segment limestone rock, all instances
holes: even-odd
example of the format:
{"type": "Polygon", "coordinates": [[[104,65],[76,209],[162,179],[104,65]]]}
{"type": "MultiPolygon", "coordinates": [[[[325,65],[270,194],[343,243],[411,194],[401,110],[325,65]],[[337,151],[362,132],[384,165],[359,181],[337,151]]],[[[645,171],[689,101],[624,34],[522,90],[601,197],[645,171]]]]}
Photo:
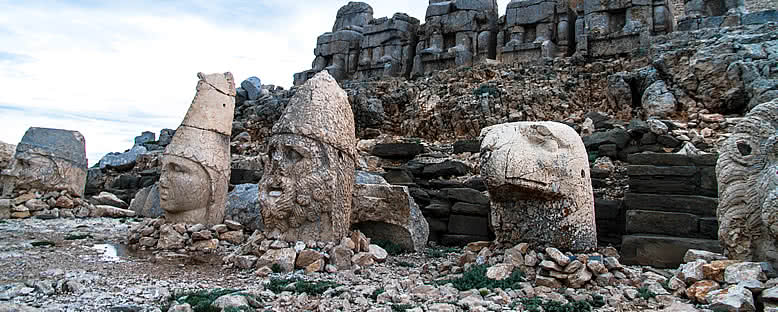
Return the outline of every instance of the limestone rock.
{"type": "Polygon", "coordinates": [[[383,248],[379,246],[374,244],[370,244],[368,248],[370,253],[372,254],[376,261],[380,263],[385,261],[387,259],[388,255],[387,251],[383,249],[383,248]]]}
{"type": "Polygon", "coordinates": [[[208,240],[204,240],[196,241],[192,243],[192,247],[196,250],[201,251],[205,251],[209,252],[215,250],[219,247],[219,240],[217,239],[206,239],[208,240]]]}
{"type": "Polygon", "coordinates": [[[725,280],[724,274],[727,267],[731,265],[740,262],[735,260],[719,260],[713,261],[711,263],[703,265],[703,272],[704,278],[710,280],[714,280],[718,282],[724,282],[725,280]]]}
{"type": "Polygon", "coordinates": [[[691,299],[693,299],[700,303],[708,303],[707,298],[709,293],[720,288],[719,284],[714,281],[704,280],[695,283],[686,289],[686,296],[691,299]]]}
{"type": "Polygon", "coordinates": [[[115,207],[103,205],[94,206],[93,214],[94,216],[103,217],[120,218],[133,217],[136,215],[134,211],[126,209],[123,209],[115,207]]]}
{"type": "Polygon", "coordinates": [[[102,192],[96,196],[92,197],[96,205],[106,205],[126,209],[130,206],[127,203],[120,199],[115,195],[111,193],[106,192],[102,192]]]}
{"type": "Polygon", "coordinates": [[[704,279],[705,277],[703,267],[707,263],[703,260],[697,260],[697,261],[685,264],[680,268],[680,277],[685,283],[689,284],[693,284],[704,279]]]}
{"type": "Polygon", "coordinates": [[[756,311],[753,295],[749,290],[739,285],[735,285],[728,288],[710,292],[707,297],[707,300],[710,304],[710,308],[714,310],[737,311],[741,311],[745,312],[750,311],[756,311]]]}
{"type": "Polygon", "coordinates": [[[186,115],[166,149],[161,160],[162,171],[159,184],[160,205],[168,222],[218,224],[224,221],[227,190],[230,173],[230,152],[229,139],[231,134],[235,105],[235,89],[233,77],[230,73],[206,75],[198,72],[197,93],[186,115]]]}
{"type": "Polygon", "coordinates": [[[665,82],[661,80],[658,80],[653,83],[644,91],[642,99],[642,105],[646,118],[651,117],[664,118],[676,111],[676,100],[673,94],[667,88],[665,82]]]}
{"type": "Polygon", "coordinates": [[[221,311],[229,310],[233,310],[239,308],[250,307],[248,301],[247,296],[242,295],[238,294],[231,294],[227,295],[224,295],[218,298],[211,303],[211,307],[218,309],[221,309],[221,311]]]}
{"type": "MultiPolygon", "coordinates": [[[[13,161],[9,167],[3,171],[3,175],[13,177],[13,183],[14,189],[36,189],[42,191],[67,191],[71,194],[81,197],[84,193],[87,174],[87,163],[84,137],[76,131],[32,127],[26,131],[21,141],[17,146],[13,161]]],[[[9,192],[4,188],[4,193],[9,192]]]]}
{"type": "Polygon", "coordinates": [[[137,145],[128,151],[123,153],[110,153],[103,156],[98,163],[98,167],[101,169],[111,168],[119,170],[128,170],[133,168],[136,164],[137,158],[142,155],[146,154],[148,152],[147,148],[141,145],[137,145]]]}
{"type": "Polygon", "coordinates": [[[278,264],[284,272],[292,272],[294,268],[297,254],[293,248],[285,248],[281,249],[273,249],[269,250],[264,254],[257,260],[256,267],[272,266],[274,264],[278,264]]]}
{"type": "Polygon", "coordinates": [[[753,108],[731,131],[732,134],[721,147],[716,169],[718,180],[719,203],[717,213],[719,225],[719,238],[727,256],[731,259],[753,261],[767,261],[776,266],[778,262],[774,255],[778,255],[778,226],[778,177],[774,170],[778,162],[774,157],[775,144],[775,134],[778,129],[778,98],[753,108]]]}
{"type": "Polygon", "coordinates": [[[372,239],[382,239],[392,241],[408,250],[417,251],[424,250],[429,234],[429,225],[415,202],[405,186],[370,184],[358,184],[354,186],[351,220],[352,227],[358,229],[372,239]]]}
{"type": "Polygon", "coordinates": [[[490,279],[497,280],[502,280],[510,276],[514,268],[513,264],[499,264],[489,267],[486,273],[486,277],[490,279]]]}
{"type": "Polygon", "coordinates": [[[358,265],[361,267],[365,267],[373,265],[375,261],[371,253],[367,252],[360,252],[352,256],[351,262],[356,265],[358,265]]]}
{"type": "Polygon", "coordinates": [[[693,262],[699,260],[703,260],[709,262],[716,260],[726,260],[726,257],[720,254],[708,251],[702,250],[689,249],[684,256],[683,261],[686,263],[693,262]]]}
{"type": "Polygon", "coordinates": [[[229,242],[236,245],[243,243],[244,239],[243,231],[229,231],[219,235],[219,239],[225,241],[229,242]]]}
{"type": "Polygon", "coordinates": [[[750,262],[744,262],[740,263],[732,264],[726,267],[724,274],[724,280],[729,284],[736,284],[745,281],[750,281],[754,280],[761,281],[766,281],[767,279],[765,272],[764,272],[760,263],[750,262]]]}
{"type": "Polygon", "coordinates": [[[12,162],[16,147],[15,145],[5,143],[1,141],[0,142],[0,168],[7,168],[12,162]]]}
{"type": "Polygon", "coordinates": [[[352,264],[352,258],[354,254],[352,249],[346,247],[341,245],[337,245],[339,246],[334,247],[330,254],[330,258],[329,262],[333,265],[339,270],[346,270],[351,268],[352,264]]]}
{"type": "Polygon", "coordinates": [[[593,279],[593,274],[586,269],[585,267],[581,267],[578,271],[573,274],[569,275],[567,282],[570,287],[575,288],[581,288],[588,282],[593,279]]]}
{"type": "Polygon", "coordinates": [[[157,244],[157,248],[162,249],[179,249],[183,248],[186,240],[184,236],[174,229],[172,225],[166,224],[160,227],[159,238],[157,244]]]}
{"type": "Polygon", "coordinates": [[[557,249],[552,247],[549,247],[545,249],[547,255],[555,262],[560,266],[563,267],[567,266],[570,262],[570,258],[563,253],[557,249]]]}
{"type": "Polygon", "coordinates": [[[261,80],[258,77],[252,76],[243,81],[240,85],[242,89],[246,91],[248,96],[248,100],[257,100],[260,96],[262,88],[261,80]]]}
{"type": "Polygon", "coordinates": [[[146,187],[138,191],[134,199],[130,203],[129,210],[135,211],[136,215],[151,218],[156,218],[161,217],[164,213],[160,206],[160,201],[158,184],[155,183],[154,185],[146,187]]]}
{"type": "Polygon", "coordinates": [[[239,184],[227,195],[227,203],[225,219],[237,221],[251,231],[258,230],[263,230],[264,226],[259,208],[258,198],[259,194],[259,188],[257,184],[239,184]]]}
{"type": "Polygon", "coordinates": [[[590,250],[596,247],[596,228],[594,216],[594,201],[591,189],[588,158],[583,142],[573,129],[563,124],[552,122],[518,122],[487,127],[481,131],[481,174],[486,180],[491,198],[491,222],[498,240],[503,242],[522,241],[576,251],[590,250]],[[543,227],[543,231],[536,230],[543,227]]]}
{"type": "Polygon", "coordinates": [[[296,268],[306,268],[313,263],[318,261],[324,258],[324,255],[317,251],[309,249],[301,251],[298,255],[295,264],[296,268]]]}
{"type": "Polygon", "coordinates": [[[350,225],[353,186],[355,178],[354,174],[356,159],[356,139],[353,113],[346,94],[329,74],[322,71],[299,88],[279,120],[274,124],[268,146],[269,159],[266,163],[264,174],[259,184],[259,201],[261,214],[269,236],[289,241],[307,240],[336,242],[346,235],[350,225]]]}

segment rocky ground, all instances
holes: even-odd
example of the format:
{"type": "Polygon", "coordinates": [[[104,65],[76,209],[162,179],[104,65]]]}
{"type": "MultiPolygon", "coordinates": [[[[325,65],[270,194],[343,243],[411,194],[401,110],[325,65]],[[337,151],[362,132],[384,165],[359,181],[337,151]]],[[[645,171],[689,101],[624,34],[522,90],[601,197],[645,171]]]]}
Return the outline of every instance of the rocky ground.
{"type": "MultiPolygon", "coordinates": [[[[659,310],[675,305],[670,311],[696,311],[692,305],[682,305],[684,300],[670,295],[655,286],[636,287],[627,283],[599,286],[593,282],[581,289],[564,288],[554,289],[521,281],[514,275],[499,284],[478,284],[488,280],[477,278],[477,269],[497,265],[505,256],[474,245],[463,248],[428,248],[425,252],[389,256],[386,261],[369,267],[328,273],[271,273],[253,269],[243,270],[220,264],[223,254],[206,257],[172,256],[167,252],[131,251],[125,247],[127,230],[143,220],[98,218],[41,220],[34,219],[6,220],[0,222],[0,283],[0,311],[168,311],[189,311],[194,304],[194,311],[314,310],[323,311],[406,311],[541,311],[535,307],[541,306],[547,311],[636,311],[659,310]],[[215,304],[224,307],[246,305],[243,309],[198,309],[195,298],[207,301],[206,305],[218,298],[215,304]],[[462,264],[474,255],[478,253],[474,263],[462,264]],[[180,297],[199,290],[199,296],[180,297]],[[472,274],[464,274],[466,280],[451,281],[463,276],[463,270],[472,274]],[[476,289],[460,291],[456,289],[470,286],[476,289]]],[[[637,267],[625,267],[618,269],[633,280],[667,280],[673,272],[637,267]]],[[[554,260],[550,253],[546,260],[554,260]]],[[[553,266],[550,262],[539,266],[553,266]]]]}

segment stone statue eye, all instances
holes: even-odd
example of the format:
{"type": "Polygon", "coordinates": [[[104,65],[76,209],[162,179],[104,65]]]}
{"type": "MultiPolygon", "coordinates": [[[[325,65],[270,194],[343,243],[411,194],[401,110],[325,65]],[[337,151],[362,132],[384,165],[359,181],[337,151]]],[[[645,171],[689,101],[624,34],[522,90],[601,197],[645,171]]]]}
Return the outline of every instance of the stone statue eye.
{"type": "Polygon", "coordinates": [[[298,162],[304,157],[293,148],[289,147],[285,149],[285,158],[293,162],[298,162]]]}
{"type": "Polygon", "coordinates": [[[741,155],[745,157],[746,156],[750,156],[752,153],[752,149],[750,145],[745,142],[744,142],[740,141],[742,142],[737,142],[737,148],[741,155]]]}

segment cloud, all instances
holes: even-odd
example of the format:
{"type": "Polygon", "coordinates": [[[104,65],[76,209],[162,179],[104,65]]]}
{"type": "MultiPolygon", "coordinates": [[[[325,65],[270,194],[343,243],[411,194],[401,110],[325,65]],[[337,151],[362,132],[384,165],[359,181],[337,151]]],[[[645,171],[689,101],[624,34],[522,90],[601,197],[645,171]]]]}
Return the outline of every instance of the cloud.
{"type": "MultiPolygon", "coordinates": [[[[28,127],[39,126],[78,130],[85,135],[91,164],[108,152],[121,151],[131,147],[133,137],[144,131],[158,132],[162,128],[177,128],[195,94],[196,72],[232,72],[238,82],[250,76],[259,76],[263,83],[287,87],[291,85],[293,73],[310,69],[317,36],[331,29],[338,9],[349,1],[228,0],[224,1],[199,0],[177,1],[146,0],[124,1],[73,0],[69,1],[0,1],[0,65],[0,123],[4,124],[0,140],[10,143],[17,143],[28,127]]],[[[410,0],[383,1],[366,1],[374,7],[374,17],[391,16],[396,12],[404,12],[423,21],[428,1],[410,0]]],[[[509,0],[499,0],[502,12],[509,0]]]]}

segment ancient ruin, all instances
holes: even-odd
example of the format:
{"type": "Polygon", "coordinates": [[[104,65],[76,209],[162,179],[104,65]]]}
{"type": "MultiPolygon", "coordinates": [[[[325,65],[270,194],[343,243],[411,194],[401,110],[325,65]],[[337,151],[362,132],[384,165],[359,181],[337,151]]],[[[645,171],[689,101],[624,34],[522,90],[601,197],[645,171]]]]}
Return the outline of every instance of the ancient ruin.
{"type": "Polygon", "coordinates": [[[416,54],[413,65],[413,75],[422,75],[432,71],[471,65],[474,63],[496,58],[496,44],[498,11],[496,0],[469,0],[437,1],[431,0],[426,12],[425,21],[419,31],[419,41],[416,48],[416,54]]]}
{"type": "Polygon", "coordinates": [[[259,184],[259,202],[266,233],[271,237],[289,241],[307,240],[336,242],[346,235],[350,225],[351,195],[354,185],[355,153],[355,133],[354,118],[346,94],[338,85],[336,80],[326,72],[321,72],[308,81],[293,97],[282,116],[275,124],[269,141],[264,174],[259,184]]]}
{"type": "Polygon", "coordinates": [[[492,204],[491,221],[498,241],[505,242],[523,241],[540,246],[547,245],[574,251],[593,250],[597,245],[593,200],[587,153],[581,140],[573,129],[563,124],[552,122],[516,122],[484,128],[481,135],[481,173],[489,189],[492,204]]]}
{"type": "Polygon", "coordinates": [[[413,60],[416,54],[417,33],[419,26],[419,20],[402,13],[397,13],[391,18],[385,17],[371,20],[364,30],[364,36],[360,46],[361,50],[359,57],[358,74],[357,78],[361,80],[384,77],[408,77],[412,69],[413,60]]]}
{"type": "Polygon", "coordinates": [[[499,60],[504,63],[517,62],[525,62],[537,60],[543,57],[551,58],[559,56],[567,56],[575,51],[575,30],[576,16],[568,1],[562,0],[555,1],[531,0],[513,0],[508,4],[505,17],[505,24],[501,26],[501,31],[497,38],[499,60]]]}
{"type": "Polygon", "coordinates": [[[87,163],[84,137],[77,131],[33,127],[28,129],[17,147],[12,161],[8,168],[2,171],[4,183],[3,194],[9,196],[16,190],[22,190],[48,192],[53,191],[65,191],[74,196],[83,197],[87,174],[87,163]]]}
{"type": "Polygon", "coordinates": [[[778,99],[755,107],[734,128],[731,136],[722,147],[716,169],[719,183],[719,203],[717,214],[719,225],[719,238],[727,256],[731,259],[754,261],[768,261],[774,265],[778,265],[778,201],[778,160],[775,155],[778,144],[778,99]]]}
{"type": "Polygon", "coordinates": [[[160,206],[165,212],[165,220],[172,223],[209,224],[218,224],[223,222],[228,184],[230,177],[230,150],[229,143],[232,130],[232,123],[235,106],[235,84],[231,73],[205,75],[199,72],[198,76],[197,93],[186,115],[166,149],[161,162],[162,172],[159,185],[160,206]]]}
{"type": "Polygon", "coordinates": [[[591,57],[611,56],[621,54],[629,54],[641,51],[645,52],[649,47],[649,39],[652,35],[672,32],[674,20],[671,8],[666,1],[646,1],[642,0],[628,1],[609,1],[585,0],[582,4],[582,11],[580,5],[576,10],[581,18],[581,23],[576,22],[577,50],[591,57]]]}

